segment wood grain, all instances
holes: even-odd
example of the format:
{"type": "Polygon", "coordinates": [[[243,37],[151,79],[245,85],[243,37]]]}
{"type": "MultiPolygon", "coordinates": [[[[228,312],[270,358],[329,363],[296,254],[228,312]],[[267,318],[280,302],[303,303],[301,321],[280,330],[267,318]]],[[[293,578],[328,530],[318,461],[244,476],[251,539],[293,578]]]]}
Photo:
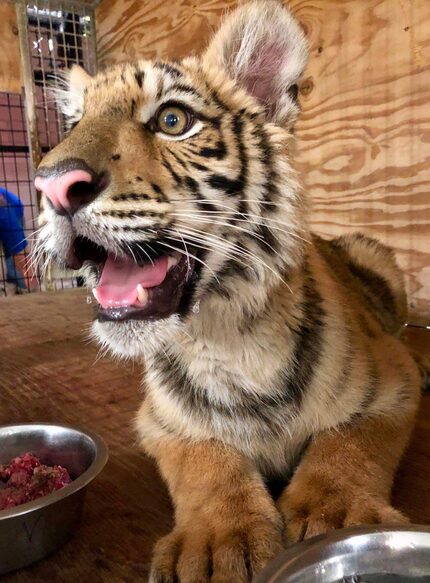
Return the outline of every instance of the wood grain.
{"type": "Polygon", "coordinates": [[[18,34],[16,19],[15,6],[7,2],[7,0],[0,0],[0,20],[1,24],[0,47],[0,91],[5,92],[20,93],[22,85],[20,71],[20,54],[18,34]]]}
{"type": "MultiPolygon", "coordinates": [[[[89,486],[82,524],[72,539],[62,550],[36,565],[2,578],[2,583],[74,583],[78,581],[96,583],[122,583],[147,580],[150,555],[155,539],[168,532],[172,522],[172,509],[166,489],[154,465],[138,448],[132,426],[132,420],[142,398],[139,389],[140,367],[115,363],[107,358],[97,360],[97,348],[85,341],[92,308],[86,304],[85,293],[75,290],[0,298],[0,424],[35,421],[71,424],[99,432],[110,448],[110,460],[101,475],[89,486]]],[[[430,393],[423,400],[414,437],[398,473],[394,493],[395,503],[417,523],[430,523],[430,393]]],[[[409,343],[417,349],[430,356],[430,332],[408,329],[409,343]]]]}
{"type": "Polygon", "coordinates": [[[400,264],[406,274],[412,322],[430,322],[430,213],[429,202],[430,180],[430,117],[427,110],[430,97],[430,45],[428,34],[430,23],[430,4],[425,0],[308,1],[303,0],[292,3],[295,12],[307,31],[312,47],[311,59],[302,91],[303,116],[297,126],[302,174],[312,196],[314,229],[323,234],[337,234],[360,229],[394,247],[400,264]]]}
{"type": "MultiPolygon", "coordinates": [[[[430,119],[428,105],[430,101],[430,3],[425,0],[292,0],[288,4],[305,29],[311,45],[311,60],[301,87],[302,116],[297,127],[299,142],[299,167],[313,202],[312,227],[321,234],[331,235],[360,230],[378,238],[395,248],[399,262],[406,275],[410,305],[410,321],[423,324],[430,324],[430,119]]],[[[96,12],[99,61],[101,65],[139,58],[168,57],[178,59],[190,53],[201,51],[225,10],[238,3],[230,0],[177,0],[172,2],[153,0],[102,0],[96,12]]]]}

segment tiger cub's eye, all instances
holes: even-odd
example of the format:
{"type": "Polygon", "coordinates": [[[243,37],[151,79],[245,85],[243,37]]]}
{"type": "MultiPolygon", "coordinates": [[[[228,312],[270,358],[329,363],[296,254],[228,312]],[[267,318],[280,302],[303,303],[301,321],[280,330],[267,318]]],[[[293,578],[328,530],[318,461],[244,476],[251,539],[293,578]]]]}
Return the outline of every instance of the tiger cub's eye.
{"type": "Polygon", "coordinates": [[[157,114],[156,120],[157,130],[169,135],[178,136],[185,133],[191,126],[193,122],[192,114],[186,109],[176,105],[168,105],[161,108],[157,114]]]}

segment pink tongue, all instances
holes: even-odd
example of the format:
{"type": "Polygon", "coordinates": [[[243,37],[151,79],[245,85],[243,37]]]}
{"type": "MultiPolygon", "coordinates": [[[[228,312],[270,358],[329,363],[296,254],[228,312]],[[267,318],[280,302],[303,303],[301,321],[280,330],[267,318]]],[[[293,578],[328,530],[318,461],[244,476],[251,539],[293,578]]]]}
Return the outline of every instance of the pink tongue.
{"type": "Polygon", "coordinates": [[[137,287],[138,283],[144,288],[149,288],[157,286],[161,284],[165,278],[168,266],[168,258],[165,256],[155,260],[153,264],[150,263],[142,267],[137,265],[131,258],[125,257],[116,257],[109,253],[103,269],[99,284],[96,289],[96,294],[98,302],[105,308],[135,305],[138,302],[137,287]]]}

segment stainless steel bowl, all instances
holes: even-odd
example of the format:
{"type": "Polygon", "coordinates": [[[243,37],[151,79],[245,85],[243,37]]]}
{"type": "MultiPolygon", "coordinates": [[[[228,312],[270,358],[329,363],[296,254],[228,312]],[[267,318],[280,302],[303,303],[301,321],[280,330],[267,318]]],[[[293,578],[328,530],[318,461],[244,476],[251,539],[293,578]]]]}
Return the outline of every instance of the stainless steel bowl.
{"type": "Polygon", "coordinates": [[[107,462],[108,456],[107,447],[101,438],[92,432],[85,432],[70,427],[45,424],[26,424],[0,427],[0,464],[8,463],[11,459],[26,452],[32,452],[46,465],[61,465],[68,469],[73,481],[62,489],[37,500],[0,512],[0,575],[21,568],[41,559],[56,550],[69,540],[80,519],[86,487],[99,473],[107,462]]]}
{"type": "Polygon", "coordinates": [[[343,580],[347,583],[365,583],[373,581],[395,581],[403,583],[417,579],[417,583],[430,582],[430,526],[412,525],[403,527],[357,527],[333,531],[329,534],[293,545],[272,562],[257,578],[255,583],[331,583],[343,580]],[[380,574],[386,574],[385,577],[376,577],[380,574]]]}

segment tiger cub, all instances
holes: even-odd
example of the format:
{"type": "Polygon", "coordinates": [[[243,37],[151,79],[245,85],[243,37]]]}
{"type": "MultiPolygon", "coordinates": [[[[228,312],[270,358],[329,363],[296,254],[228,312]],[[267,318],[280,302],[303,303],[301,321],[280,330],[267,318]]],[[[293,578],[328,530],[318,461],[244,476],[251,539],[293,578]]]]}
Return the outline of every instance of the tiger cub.
{"type": "Polygon", "coordinates": [[[135,422],[144,452],[156,459],[174,500],[176,521],[173,531],[156,545],[150,580],[159,583],[248,582],[289,541],[297,541],[340,527],[365,523],[403,523],[407,519],[389,504],[393,476],[410,435],[419,400],[419,376],[416,365],[398,337],[407,316],[403,279],[390,249],[358,233],[328,241],[312,235],[307,226],[306,198],[293,167],[293,125],[298,113],[296,85],[306,65],[308,50],[303,32],[282,4],[270,0],[245,4],[228,16],[202,56],[176,62],[144,60],[112,67],[91,78],[80,68],[71,69],[68,88],[58,95],[71,129],[64,141],[47,154],[37,170],[36,187],[44,193],[39,248],[60,265],[82,270],[99,306],[92,330],[93,337],[116,356],[145,361],[145,397],[135,422]],[[275,503],[265,484],[274,478],[290,480],[275,503]]]}

